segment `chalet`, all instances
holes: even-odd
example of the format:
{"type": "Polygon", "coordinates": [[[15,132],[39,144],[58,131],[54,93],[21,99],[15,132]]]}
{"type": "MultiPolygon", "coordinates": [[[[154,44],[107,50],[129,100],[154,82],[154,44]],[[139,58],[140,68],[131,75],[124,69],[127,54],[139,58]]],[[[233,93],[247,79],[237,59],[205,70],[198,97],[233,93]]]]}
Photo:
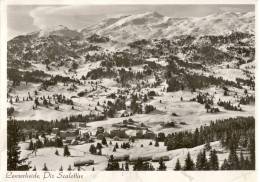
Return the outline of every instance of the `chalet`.
{"type": "Polygon", "coordinates": [[[121,139],[117,136],[116,136],[112,138],[114,139],[112,140],[117,141],[121,141],[121,139]]]}
{"type": "Polygon", "coordinates": [[[97,130],[96,135],[98,135],[100,133],[104,133],[105,129],[104,131],[104,127],[97,127],[97,130]]]}
{"type": "Polygon", "coordinates": [[[91,136],[90,137],[88,140],[88,143],[92,143],[95,142],[96,138],[97,137],[91,136]]]}
{"type": "Polygon", "coordinates": [[[34,129],[22,129],[21,133],[24,134],[26,140],[30,139],[30,137],[35,138],[37,134],[37,131],[34,129]]]}
{"type": "Polygon", "coordinates": [[[79,127],[85,128],[86,127],[86,123],[85,122],[81,122],[80,124],[79,122],[79,127]]]}
{"type": "Polygon", "coordinates": [[[57,137],[56,134],[50,134],[52,135],[47,135],[46,138],[47,138],[51,141],[55,141],[57,137]]]}
{"type": "Polygon", "coordinates": [[[130,119],[126,120],[123,120],[123,124],[134,124],[135,123],[134,120],[130,119]]]}
{"type": "Polygon", "coordinates": [[[139,160],[143,161],[143,162],[147,161],[151,161],[152,160],[152,156],[148,155],[144,155],[142,156],[130,156],[129,159],[130,162],[135,162],[139,160]]]}
{"type": "Polygon", "coordinates": [[[152,161],[155,162],[159,162],[160,160],[165,161],[169,161],[170,159],[170,157],[166,155],[162,156],[153,156],[152,161]]]}
{"type": "Polygon", "coordinates": [[[83,132],[85,133],[81,133],[80,138],[80,139],[84,140],[88,140],[90,138],[90,134],[87,132],[83,132]]]}
{"type": "Polygon", "coordinates": [[[109,133],[105,131],[105,132],[96,136],[96,138],[101,140],[105,137],[109,137],[111,135],[109,133]]]}
{"type": "Polygon", "coordinates": [[[127,128],[130,129],[137,130],[141,128],[135,125],[129,125],[131,124],[127,125],[127,128]]]}
{"type": "Polygon", "coordinates": [[[52,128],[52,133],[57,135],[59,132],[59,128],[52,128]]]}
{"type": "Polygon", "coordinates": [[[67,136],[69,137],[65,137],[65,141],[66,143],[70,143],[77,138],[73,136],[67,136]]]}
{"type": "Polygon", "coordinates": [[[147,59],[146,60],[146,61],[153,62],[158,62],[160,60],[157,58],[149,58],[147,59]]]}
{"type": "Polygon", "coordinates": [[[120,123],[119,123],[112,124],[112,127],[116,127],[120,128],[123,127],[127,127],[127,125],[125,124],[120,123]]]}
{"type": "Polygon", "coordinates": [[[76,167],[85,166],[93,165],[94,164],[94,160],[84,159],[83,160],[79,160],[74,162],[74,166],[76,167]]]}
{"type": "Polygon", "coordinates": [[[129,155],[127,154],[123,154],[125,155],[117,155],[113,156],[113,160],[116,161],[125,161],[129,159],[129,155]]]}
{"type": "Polygon", "coordinates": [[[86,128],[87,126],[86,122],[73,122],[72,124],[74,128],[80,128],[78,129],[82,128],[86,128]]]}
{"type": "Polygon", "coordinates": [[[73,129],[65,131],[60,131],[60,137],[62,138],[71,137],[75,137],[79,134],[79,130],[77,129],[73,129]]]}
{"type": "Polygon", "coordinates": [[[95,137],[100,140],[101,140],[105,137],[104,133],[100,133],[95,137]]]}
{"type": "Polygon", "coordinates": [[[156,134],[153,132],[149,130],[146,130],[146,131],[143,136],[144,138],[148,139],[152,139],[156,138],[156,134]]]}
{"type": "Polygon", "coordinates": [[[78,145],[80,143],[75,139],[73,139],[70,144],[73,145],[78,145]]]}
{"type": "Polygon", "coordinates": [[[127,117],[132,115],[132,112],[127,110],[121,110],[119,111],[118,112],[118,117],[127,117]]]}
{"type": "Polygon", "coordinates": [[[143,130],[140,130],[136,132],[136,138],[143,138],[143,130]]]}
{"type": "Polygon", "coordinates": [[[114,137],[117,136],[121,138],[127,138],[128,137],[127,134],[126,134],[124,129],[114,129],[116,130],[111,130],[110,133],[110,137],[114,137]]]}

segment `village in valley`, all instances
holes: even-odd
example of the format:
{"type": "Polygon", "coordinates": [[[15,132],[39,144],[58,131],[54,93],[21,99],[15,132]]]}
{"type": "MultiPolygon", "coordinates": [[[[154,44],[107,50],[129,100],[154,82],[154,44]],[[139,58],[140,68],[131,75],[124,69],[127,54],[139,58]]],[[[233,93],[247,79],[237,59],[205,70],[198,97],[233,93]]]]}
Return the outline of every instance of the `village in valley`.
{"type": "MultiPolygon", "coordinates": [[[[168,18],[156,12],[149,12],[104,20],[95,26],[78,31],[60,25],[51,29],[20,35],[8,41],[8,91],[7,95],[8,135],[11,149],[15,144],[19,150],[19,166],[15,160],[8,163],[9,170],[24,170],[65,171],[69,170],[86,171],[123,170],[121,171],[145,170],[255,170],[255,42],[254,27],[250,23],[254,17],[253,12],[232,14],[234,26],[241,21],[248,23],[247,29],[236,29],[221,33],[205,28],[206,34],[194,30],[185,32],[177,29],[175,21],[184,21],[189,24],[191,20],[182,19],[178,20],[168,18]],[[176,26],[172,30],[168,27],[176,26]]],[[[231,14],[219,14],[201,18],[198,23],[211,22],[216,20],[225,21],[225,17],[231,14]]]]}

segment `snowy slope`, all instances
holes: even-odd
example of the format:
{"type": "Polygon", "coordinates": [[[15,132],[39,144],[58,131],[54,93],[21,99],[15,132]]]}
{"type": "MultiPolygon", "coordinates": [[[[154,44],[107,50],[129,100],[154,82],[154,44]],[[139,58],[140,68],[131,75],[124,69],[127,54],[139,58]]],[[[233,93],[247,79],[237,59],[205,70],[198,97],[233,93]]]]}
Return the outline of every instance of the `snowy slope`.
{"type": "Polygon", "coordinates": [[[205,17],[196,17],[176,18],[172,18],[165,16],[161,15],[156,12],[149,12],[141,14],[124,16],[118,18],[114,18],[112,22],[111,19],[106,19],[91,28],[86,28],[81,31],[85,36],[95,32],[96,33],[107,36],[111,36],[115,40],[122,41],[126,39],[130,40],[144,38],[172,38],[173,36],[184,35],[217,35],[228,34],[234,31],[249,33],[254,33],[254,12],[242,13],[236,13],[232,12],[212,14],[205,17]]]}

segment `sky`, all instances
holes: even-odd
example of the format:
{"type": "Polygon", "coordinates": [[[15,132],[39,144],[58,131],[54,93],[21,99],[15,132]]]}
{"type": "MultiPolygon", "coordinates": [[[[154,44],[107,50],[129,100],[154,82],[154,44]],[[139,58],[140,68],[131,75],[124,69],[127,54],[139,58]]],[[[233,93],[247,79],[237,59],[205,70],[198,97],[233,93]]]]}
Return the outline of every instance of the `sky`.
{"type": "Polygon", "coordinates": [[[163,15],[171,17],[195,17],[206,16],[210,14],[225,12],[243,12],[254,11],[254,5],[100,5],[62,6],[58,6],[52,5],[48,6],[44,5],[40,6],[26,5],[9,5],[7,11],[8,39],[10,39],[16,36],[28,33],[51,26],[64,25],[71,29],[75,29],[79,30],[85,27],[90,26],[97,23],[103,19],[119,15],[132,14],[143,13],[149,11],[155,11],[163,15]]]}

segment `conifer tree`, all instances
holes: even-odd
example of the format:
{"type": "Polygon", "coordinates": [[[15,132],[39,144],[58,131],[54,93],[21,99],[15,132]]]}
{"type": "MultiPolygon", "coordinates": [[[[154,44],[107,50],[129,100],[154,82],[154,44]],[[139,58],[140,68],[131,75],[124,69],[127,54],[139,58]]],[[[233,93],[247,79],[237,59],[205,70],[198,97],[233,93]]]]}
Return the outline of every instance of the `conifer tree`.
{"type": "Polygon", "coordinates": [[[166,166],[162,159],[160,159],[159,162],[159,166],[158,170],[161,171],[165,171],[167,167],[166,166]]]}
{"type": "Polygon", "coordinates": [[[44,166],[42,170],[44,171],[48,171],[48,169],[46,165],[46,163],[44,163],[44,166]]]}
{"type": "Polygon", "coordinates": [[[56,148],[55,155],[59,155],[59,153],[57,149],[56,148]]]}
{"type": "Polygon", "coordinates": [[[65,145],[64,148],[64,154],[62,155],[66,156],[70,156],[71,154],[70,153],[67,145],[65,145]]]}
{"type": "Polygon", "coordinates": [[[250,169],[254,170],[255,168],[255,138],[253,135],[250,139],[249,149],[250,153],[250,159],[251,165],[250,169]]]}
{"type": "MultiPolygon", "coordinates": [[[[18,144],[19,140],[20,131],[18,126],[17,121],[11,120],[12,121],[8,121],[7,126],[7,170],[13,171],[20,170],[23,162],[26,162],[26,160],[22,159],[20,159],[20,148],[18,144]]],[[[23,165],[23,170],[29,170],[29,165],[23,165]]]]}
{"type": "Polygon", "coordinates": [[[38,139],[35,144],[37,148],[42,148],[43,146],[43,144],[41,140],[39,139],[38,139]]]}
{"type": "Polygon", "coordinates": [[[155,146],[155,147],[159,147],[159,143],[157,138],[156,137],[155,146]]]}
{"type": "Polygon", "coordinates": [[[72,170],[71,166],[70,164],[67,170],[70,171],[72,170]]]}
{"type": "Polygon", "coordinates": [[[99,150],[103,148],[101,144],[102,143],[97,143],[96,148],[98,150],[99,150]]]}
{"type": "Polygon", "coordinates": [[[239,168],[239,161],[238,157],[236,153],[236,150],[233,148],[231,148],[228,159],[228,163],[230,168],[230,170],[238,170],[239,168]]]}
{"type": "Polygon", "coordinates": [[[206,154],[205,149],[202,153],[201,151],[197,156],[196,167],[197,170],[208,170],[209,168],[208,162],[206,156],[206,154]]]}
{"type": "Polygon", "coordinates": [[[63,167],[61,166],[59,169],[59,171],[63,171],[63,167]]]}
{"type": "Polygon", "coordinates": [[[98,151],[98,155],[102,155],[102,149],[101,147],[98,151]]]}
{"type": "Polygon", "coordinates": [[[249,169],[253,170],[251,168],[251,164],[248,157],[247,156],[244,162],[244,166],[245,170],[251,170],[249,169]]]}
{"type": "Polygon", "coordinates": [[[181,170],[181,165],[179,160],[178,158],[174,169],[174,170],[178,171],[181,170]]]}
{"type": "Polygon", "coordinates": [[[221,166],[221,170],[230,170],[230,167],[228,162],[226,158],[221,166]]]}
{"type": "Polygon", "coordinates": [[[116,152],[116,147],[114,147],[113,150],[113,152],[116,152]]]}
{"type": "Polygon", "coordinates": [[[194,164],[193,160],[192,160],[189,152],[188,151],[187,158],[185,160],[185,164],[183,170],[194,170],[194,164]]]}
{"type": "Polygon", "coordinates": [[[34,148],[34,146],[32,140],[30,140],[29,146],[28,150],[33,150],[34,148]]]}
{"type": "Polygon", "coordinates": [[[90,149],[89,147],[89,152],[92,154],[96,154],[96,148],[93,143],[92,145],[91,143],[90,149]]]}
{"type": "Polygon", "coordinates": [[[196,167],[198,170],[202,170],[202,161],[201,163],[202,158],[202,154],[200,151],[197,156],[196,163],[196,167]]]}
{"type": "Polygon", "coordinates": [[[120,170],[119,164],[116,160],[115,162],[114,159],[113,155],[111,155],[108,161],[107,167],[106,170],[111,171],[120,170]]]}
{"type": "Polygon", "coordinates": [[[115,144],[115,145],[116,150],[117,149],[119,148],[118,143],[115,144]]]}
{"type": "Polygon", "coordinates": [[[242,151],[240,151],[240,153],[239,166],[240,170],[245,170],[246,169],[244,156],[243,155],[242,151]]]}
{"type": "Polygon", "coordinates": [[[198,170],[202,170],[203,166],[202,165],[202,154],[200,151],[197,156],[196,163],[196,169],[198,170]]]}
{"type": "Polygon", "coordinates": [[[213,150],[211,150],[210,154],[209,165],[209,169],[212,170],[218,170],[219,169],[219,165],[217,153],[215,149],[213,150]]]}
{"type": "Polygon", "coordinates": [[[211,150],[211,148],[209,140],[207,140],[206,145],[205,143],[204,149],[207,151],[211,150]]]}
{"type": "Polygon", "coordinates": [[[125,165],[125,170],[128,171],[129,171],[129,164],[126,160],[125,165]]]}
{"type": "Polygon", "coordinates": [[[63,145],[62,139],[58,137],[55,139],[55,146],[58,147],[62,147],[63,145]]]}
{"type": "Polygon", "coordinates": [[[194,133],[193,140],[192,144],[193,143],[196,147],[199,143],[199,131],[197,127],[194,133]]]}
{"type": "Polygon", "coordinates": [[[107,145],[107,142],[105,137],[103,137],[102,142],[103,145],[107,145]]]}

